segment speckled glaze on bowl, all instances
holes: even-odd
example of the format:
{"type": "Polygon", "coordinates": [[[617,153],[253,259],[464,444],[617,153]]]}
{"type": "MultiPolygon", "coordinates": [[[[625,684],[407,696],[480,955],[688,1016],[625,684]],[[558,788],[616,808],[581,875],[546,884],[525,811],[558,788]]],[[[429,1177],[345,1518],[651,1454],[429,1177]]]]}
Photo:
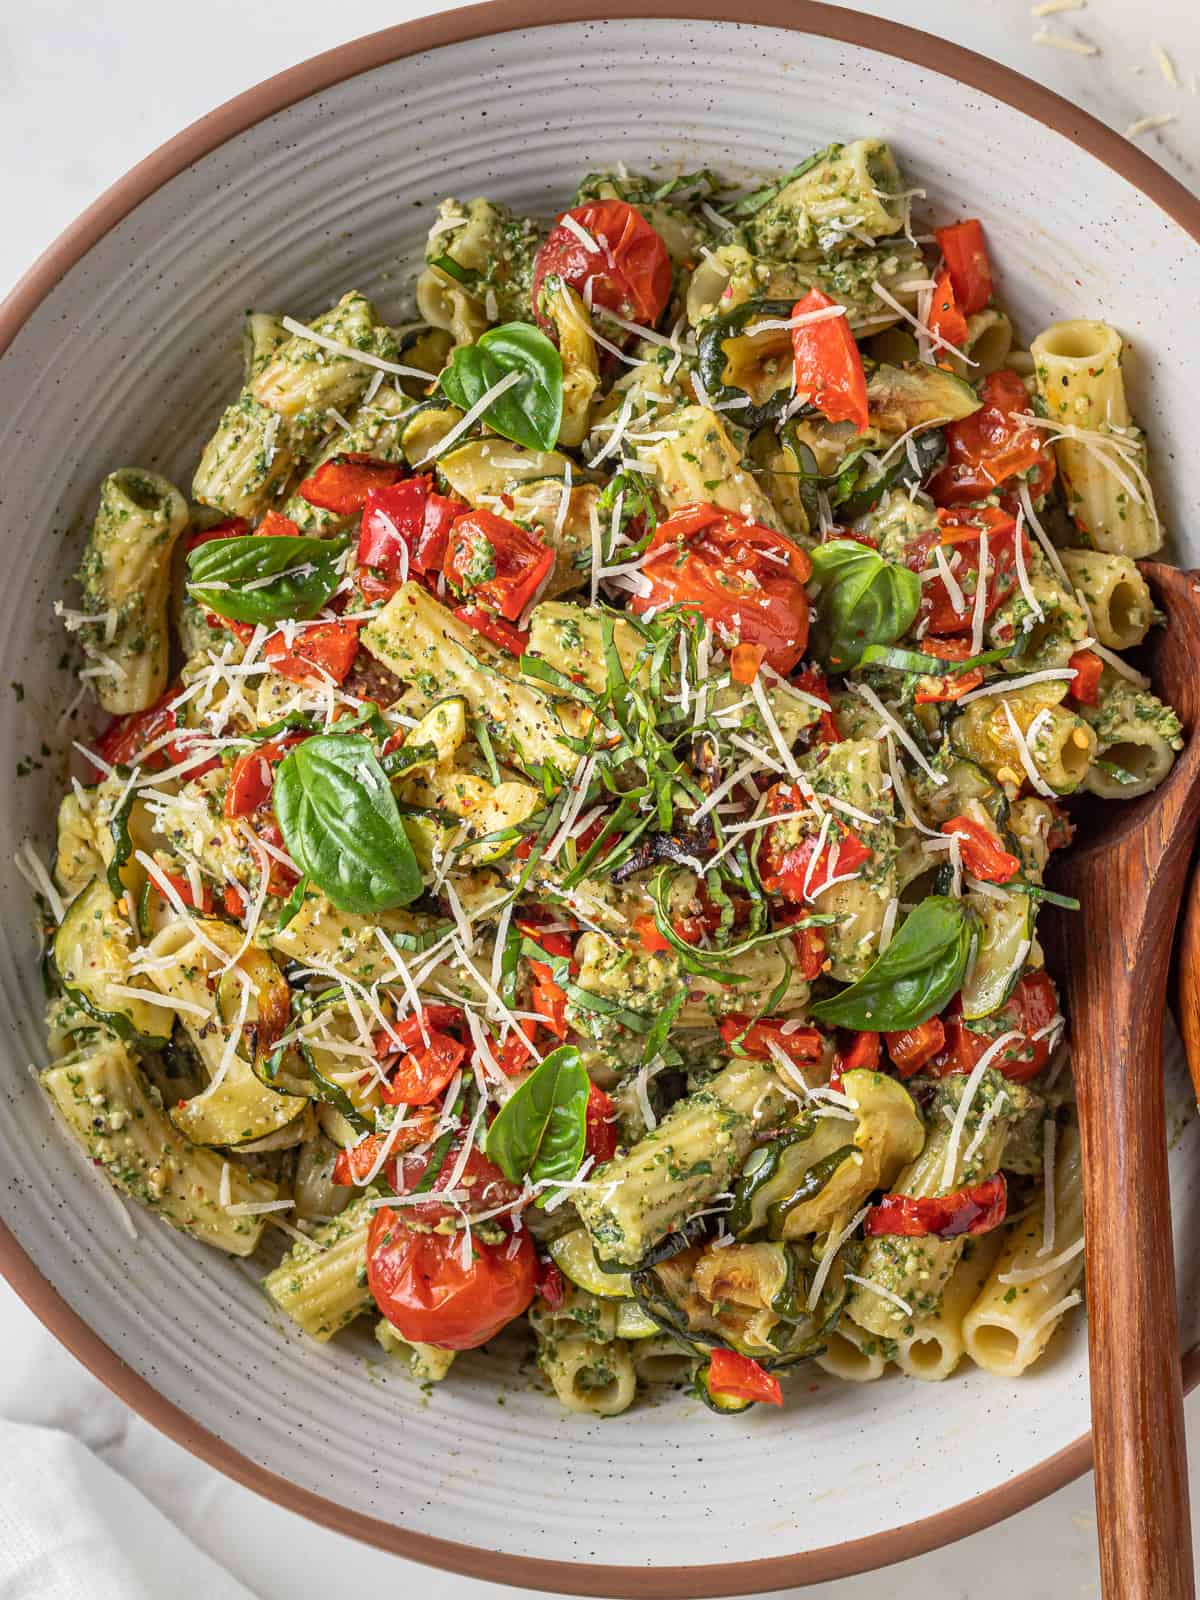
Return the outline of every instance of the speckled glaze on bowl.
{"type": "MultiPolygon", "coordinates": [[[[8,580],[0,592],[0,682],[23,681],[27,695],[0,705],[0,762],[11,775],[19,758],[70,736],[58,722],[73,686],[53,669],[63,647],[50,610],[78,553],[78,531],[97,479],[114,465],[136,461],[187,483],[197,448],[238,379],[239,315],[250,305],[308,315],[353,284],[401,319],[431,208],[441,194],[488,194],[542,215],[560,206],[580,174],[624,158],[632,167],[780,169],[834,138],[883,135],[940,214],[985,217],[1004,301],[1027,334],[1063,315],[1107,316],[1132,342],[1133,405],[1157,447],[1160,498],[1180,556],[1200,563],[1200,541],[1181,513],[1200,501],[1200,462],[1190,440],[1200,327],[1178,314],[1180,285],[1200,282],[1200,203],[1135,149],[1054,95],[979,57],[893,24],[798,0],[663,0],[658,4],[501,1],[375,34],[283,74],[205,118],[132,172],[65,233],[0,310],[0,526],[8,580]]],[[[272,1315],[251,1269],[189,1244],[140,1213],[132,1240],[57,1129],[26,1065],[42,1060],[41,991],[23,884],[7,864],[23,836],[48,846],[61,773],[51,763],[11,786],[0,814],[0,868],[10,910],[0,940],[6,1030],[0,1132],[0,1265],[34,1310],[111,1387],[175,1438],[251,1487],[334,1527],[418,1560],[529,1588],[650,1596],[751,1592],[824,1580],[909,1556],[1009,1514],[1079,1473],[1089,1461],[1086,1343],[1077,1326],[1020,1385],[969,1372],[936,1387],[897,1378],[864,1387],[797,1379],[786,1410],[726,1422],[675,1396],[607,1422],[565,1416],[518,1371],[516,1346],[472,1355],[431,1399],[375,1361],[366,1338],[318,1349],[272,1315]]],[[[1177,1240],[1187,1240],[1200,1198],[1200,1147],[1194,1122],[1176,1139],[1171,1165],[1177,1240]]],[[[1200,1332],[1198,1266],[1179,1252],[1184,1349],[1200,1332]]],[[[1176,1053],[1167,1090],[1173,1109],[1189,1102],[1176,1053]]]]}

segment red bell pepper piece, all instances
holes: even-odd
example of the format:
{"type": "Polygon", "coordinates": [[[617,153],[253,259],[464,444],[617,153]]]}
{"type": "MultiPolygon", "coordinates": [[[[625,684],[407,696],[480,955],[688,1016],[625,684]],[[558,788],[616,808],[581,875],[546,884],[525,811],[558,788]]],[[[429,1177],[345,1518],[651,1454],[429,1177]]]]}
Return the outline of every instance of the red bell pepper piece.
{"type": "MultiPolygon", "coordinates": [[[[977,667],[965,672],[937,677],[930,675],[920,680],[914,700],[917,704],[953,702],[983,684],[984,678],[983,670],[977,667]]],[[[971,640],[965,637],[939,638],[927,635],[921,642],[920,647],[923,653],[948,661],[964,661],[971,655],[971,640]]]]}
{"type": "Polygon", "coordinates": [[[275,672],[293,681],[318,686],[330,683],[342,685],[353,664],[359,647],[359,623],[351,621],[338,620],[298,626],[290,646],[281,631],[270,636],[263,646],[263,657],[275,672]]]}
{"type": "MultiPolygon", "coordinates": [[[[436,1110],[424,1109],[415,1116],[408,1119],[392,1134],[370,1134],[353,1147],[339,1151],[335,1162],[332,1180],[335,1185],[346,1186],[364,1183],[378,1160],[382,1148],[390,1139],[389,1156],[398,1156],[429,1142],[434,1136],[438,1119],[436,1110]]],[[[387,1176],[390,1163],[385,1163],[383,1173],[387,1176]]]]}
{"type": "Polygon", "coordinates": [[[395,483],[405,474],[405,467],[378,460],[365,453],[351,452],[333,457],[319,466],[314,473],[300,483],[297,492],[312,505],[339,515],[351,515],[363,511],[370,491],[395,483]]]}
{"type": "Polygon", "coordinates": [[[881,1046],[881,1033],[865,1030],[855,1032],[848,1047],[836,1051],[834,1073],[839,1080],[847,1072],[853,1070],[877,1070],[880,1062],[881,1046]]]}
{"type": "Polygon", "coordinates": [[[463,605],[453,609],[453,616],[484,636],[492,643],[514,655],[522,655],[528,648],[530,633],[518,629],[474,605],[463,605]]]}
{"type": "Polygon", "coordinates": [[[593,1082],[590,1086],[585,1114],[586,1124],[586,1151],[595,1157],[596,1165],[611,1160],[615,1154],[619,1141],[615,1105],[611,1098],[593,1082]]]}
{"type": "Polygon", "coordinates": [[[1076,674],[1070,685],[1069,694],[1078,704],[1097,705],[1099,697],[1099,687],[1104,665],[1102,658],[1092,650],[1085,649],[1073,653],[1069,659],[1068,665],[1076,674]]]}
{"type": "Polygon", "coordinates": [[[932,333],[950,345],[961,346],[965,343],[968,333],[966,318],[959,306],[949,271],[944,268],[936,277],[927,324],[932,333]]]}
{"type": "Polygon", "coordinates": [[[906,1078],[915,1074],[945,1047],[945,1029],[942,1019],[935,1017],[908,1029],[888,1032],[885,1036],[890,1057],[902,1077],[906,1078]]]}
{"type": "Polygon", "coordinates": [[[830,702],[830,690],[824,675],[816,668],[811,667],[798,674],[791,680],[795,688],[808,693],[825,702],[829,708],[820,711],[817,725],[819,742],[826,744],[840,742],[842,737],[830,702]]]}
{"type": "Polygon", "coordinates": [[[384,1051],[384,1059],[395,1063],[389,1074],[389,1081],[379,1089],[382,1097],[388,1104],[428,1105],[440,1095],[467,1055],[466,1045],[446,1029],[463,1026],[460,1009],[454,1006],[430,1005],[397,1024],[390,1034],[384,1029],[375,1035],[376,1049],[384,1051]],[[395,1039],[399,1039],[403,1053],[397,1051],[395,1039]]]}
{"type": "Polygon", "coordinates": [[[742,1054],[759,1059],[774,1059],[772,1047],[783,1052],[794,1064],[807,1064],[819,1059],[823,1048],[822,1036],[816,1028],[793,1028],[790,1023],[768,1018],[752,1021],[747,1014],[733,1013],[719,1022],[719,1031],[724,1042],[731,1047],[735,1045],[742,1054]]]}
{"type": "Polygon", "coordinates": [[[274,510],[269,510],[254,531],[256,536],[267,537],[300,537],[299,525],[292,519],[274,510]]]}
{"type": "MultiPolygon", "coordinates": [[[[807,397],[827,419],[833,422],[850,421],[860,433],[867,428],[869,417],[866,381],[861,356],[844,314],[793,327],[792,334],[796,395],[807,397]]],[[[792,307],[792,318],[835,306],[836,302],[819,289],[813,288],[792,307]]]]}
{"type": "Polygon", "coordinates": [[[431,477],[419,476],[369,491],[363,511],[357,554],[360,586],[369,599],[388,598],[400,584],[404,550],[408,553],[408,571],[423,576],[439,573],[444,560],[450,527],[464,508],[461,502],[433,492],[431,477]]]}
{"type": "Polygon", "coordinates": [[[1006,1180],[1002,1172],[944,1196],[913,1196],[888,1194],[868,1211],[864,1225],[867,1237],[888,1236],[953,1238],[989,1232],[1002,1224],[1006,1218],[1007,1198],[1006,1180]]]}
{"type": "Polygon", "coordinates": [[[779,1380],[751,1358],[719,1347],[711,1353],[708,1371],[708,1387],[713,1394],[782,1406],[783,1396],[779,1380]]]}
{"type": "Polygon", "coordinates": [[[942,824],[940,831],[948,836],[959,838],[962,861],[966,870],[972,877],[986,882],[1006,883],[1020,871],[1020,860],[1004,849],[995,833],[985,826],[959,814],[942,824]]]}
{"type": "Polygon", "coordinates": [[[974,315],[985,308],[993,293],[992,273],[982,226],[978,219],[970,219],[935,230],[958,306],[964,316],[974,315]]]}

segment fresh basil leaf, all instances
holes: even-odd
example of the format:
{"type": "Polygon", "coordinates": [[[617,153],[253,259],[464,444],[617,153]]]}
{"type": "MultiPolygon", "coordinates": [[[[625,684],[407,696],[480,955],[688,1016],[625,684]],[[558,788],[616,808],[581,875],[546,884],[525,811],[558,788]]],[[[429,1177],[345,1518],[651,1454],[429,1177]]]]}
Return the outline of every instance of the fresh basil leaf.
{"type": "Polygon", "coordinates": [[[960,901],[948,896],[931,896],[920,902],[908,915],[886,950],[862,977],[835,995],[810,1006],[812,1016],[825,1023],[857,1030],[892,1031],[914,1027],[941,1011],[962,985],[976,942],[975,917],[960,901]]]}
{"type": "Polygon", "coordinates": [[[268,624],[287,618],[306,620],[316,615],[330,598],[339,581],[338,560],[350,544],[349,538],[267,537],[250,535],[208,541],[192,550],[187,559],[189,596],[223,618],[254,624],[268,624]]]}
{"type": "Polygon", "coordinates": [[[275,931],[280,931],[288,926],[303,906],[308,887],[308,880],[303,875],[298,881],[291,894],[281,907],[275,931]]]}
{"type": "Polygon", "coordinates": [[[561,421],[563,398],[563,365],[558,350],[542,331],[526,323],[506,323],[486,333],[474,345],[459,347],[438,381],[440,388],[451,402],[466,411],[478,403],[492,387],[514,372],[521,379],[493,400],[483,413],[483,420],[497,433],[532,450],[550,450],[556,442],[561,421]]]}
{"type": "Polygon", "coordinates": [[[920,604],[921,588],[917,574],[886,560],[870,547],[853,540],[836,540],[815,546],[810,552],[813,568],[812,584],[821,588],[815,602],[817,615],[810,637],[810,650],[830,671],[844,673],[858,665],[868,645],[891,645],[911,627],[920,604]]]}
{"type": "Polygon", "coordinates": [[[422,878],[388,781],[368,741],[360,735],[317,735],[296,746],[280,765],[275,781],[274,806],[287,848],[301,870],[341,910],[358,914],[404,906],[421,894],[422,878]]]}
{"type": "Polygon", "coordinates": [[[840,144],[834,143],[814,153],[796,167],[764,186],[740,198],[724,208],[726,216],[737,218],[751,217],[779,195],[788,184],[806,173],[823,160],[836,156],[842,148],[840,144]]]}
{"type": "Polygon", "coordinates": [[[586,1139],[586,1109],[591,1084],[579,1052],[573,1045],[562,1045],[546,1056],[503,1105],[486,1133],[486,1154],[511,1182],[520,1182],[527,1176],[534,1181],[571,1181],[582,1162],[586,1139]]]}

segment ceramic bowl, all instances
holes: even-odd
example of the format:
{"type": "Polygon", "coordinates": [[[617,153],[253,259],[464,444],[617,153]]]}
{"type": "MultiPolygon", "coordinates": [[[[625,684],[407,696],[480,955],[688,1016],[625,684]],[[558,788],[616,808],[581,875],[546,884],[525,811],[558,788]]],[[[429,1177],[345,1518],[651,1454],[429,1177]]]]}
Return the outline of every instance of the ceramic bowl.
{"type": "MultiPolygon", "coordinates": [[[[0,869],[10,911],[0,931],[4,1015],[0,1266],[47,1324],[126,1401],[213,1464],[294,1509],[407,1556],[527,1588],[656,1596],[760,1591],[844,1575],[951,1540],[1052,1490],[1088,1464],[1086,1341],[1076,1325],[1029,1378],[1012,1384],[972,1370],[936,1386],[897,1377],[866,1386],[795,1380],[786,1409],[726,1421],[675,1395],[609,1422],[562,1415],[505,1348],[468,1357],[429,1399],[402,1375],[385,1375],[367,1336],[317,1348],[272,1315],[252,1269],[184,1241],[139,1211],[133,1238],[56,1126],[28,1068],[43,1058],[41,986],[25,886],[7,863],[26,836],[47,850],[63,768],[38,749],[66,750],[74,725],[60,721],[75,686],[55,668],[64,648],[51,601],[65,592],[96,481],[116,464],[141,463],[183,482],[226,397],[238,388],[240,314],[251,305],[309,315],[354,285],[400,320],[436,198],[488,194],[540,215],[562,207],[580,175],[623,159],[633,168],[780,170],[835,138],[885,136],[941,218],[980,214],[987,222],[1001,296],[1028,337],[1047,321],[1078,315],[1110,318],[1130,339],[1133,406],[1155,446],[1161,502],[1179,556],[1200,562],[1200,537],[1182,512],[1200,501],[1192,387],[1200,362],[1200,322],[1179,315],[1181,285],[1200,282],[1200,204],[1139,152],[1052,94],[977,56],[890,23],[795,0],[503,0],[395,29],[338,49],[262,85],[197,124],[133,171],[62,236],[0,311],[3,585],[0,589],[0,684],[22,682],[25,698],[0,697],[0,764],[11,776],[23,756],[41,763],[10,785],[0,810],[0,869]]],[[[1194,1123],[1177,1138],[1170,1158],[1177,1240],[1200,1202],[1200,1148],[1194,1123]]],[[[1198,1263],[1180,1255],[1184,1348],[1200,1331],[1198,1263]]],[[[1176,1106],[1189,1098],[1176,1063],[1168,1092],[1176,1106]]]]}

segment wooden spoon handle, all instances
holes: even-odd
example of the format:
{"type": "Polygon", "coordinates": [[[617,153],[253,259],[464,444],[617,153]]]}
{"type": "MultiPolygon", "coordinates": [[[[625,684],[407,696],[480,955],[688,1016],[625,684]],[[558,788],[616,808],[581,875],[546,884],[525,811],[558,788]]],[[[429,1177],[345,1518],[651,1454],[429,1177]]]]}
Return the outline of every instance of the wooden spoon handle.
{"type": "Polygon", "coordinates": [[[1181,932],[1176,952],[1177,974],[1177,1018],[1184,1045],[1194,1091],[1200,1105],[1200,857],[1193,864],[1193,869],[1187,887],[1181,921],[1181,932]]]}
{"type": "MultiPolygon", "coordinates": [[[[1156,927],[1153,903],[1141,925],[1125,943],[1126,974],[1101,970],[1085,937],[1078,938],[1070,982],[1073,1015],[1089,1017],[1087,1046],[1097,1051],[1096,1070],[1079,1072],[1092,1412],[1102,1587],[1106,1600],[1190,1600],[1195,1595],[1189,1507],[1162,1079],[1162,1003],[1171,928],[1156,927]],[[1093,1107],[1083,1104],[1086,1095],[1101,1097],[1093,1107]]],[[[1089,915],[1121,917],[1118,882],[1089,906],[1089,915]]]]}

